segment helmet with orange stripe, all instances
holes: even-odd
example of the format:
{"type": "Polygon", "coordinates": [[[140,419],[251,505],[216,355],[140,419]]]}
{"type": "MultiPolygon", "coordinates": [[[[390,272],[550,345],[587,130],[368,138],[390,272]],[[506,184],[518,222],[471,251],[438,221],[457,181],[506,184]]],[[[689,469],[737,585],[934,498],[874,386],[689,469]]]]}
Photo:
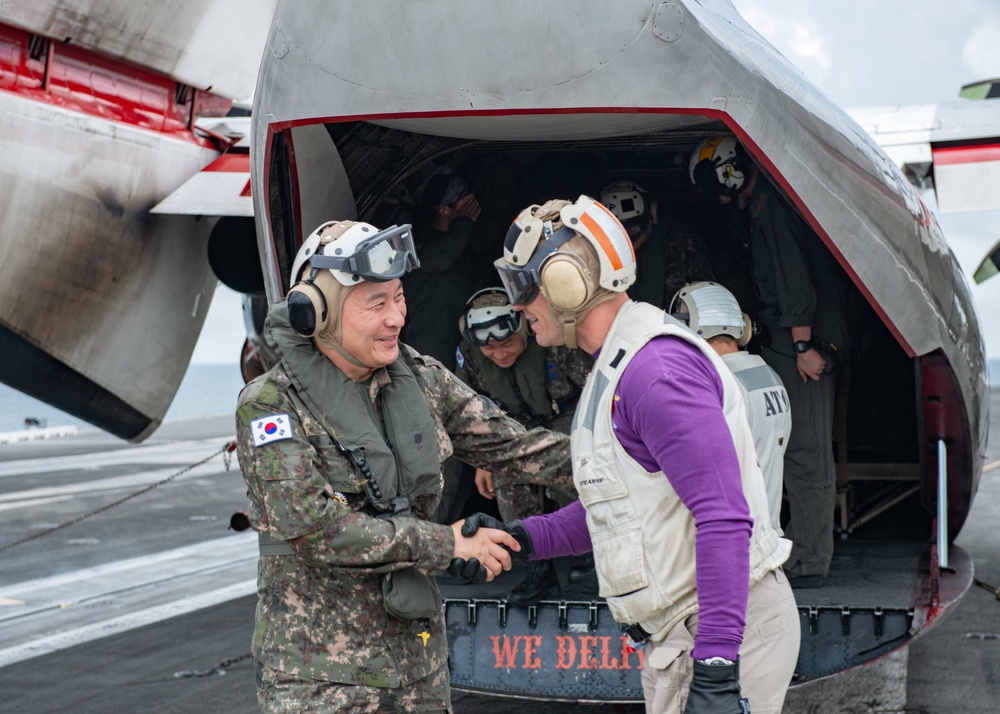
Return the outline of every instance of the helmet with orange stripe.
{"type": "Polygon", "coordinates": [[[541,205],[533,205],[521,211],[508,231],[504,244],[504,257],[494,262],[513,306],[529,304],[540,292],[563,327],[566,346],[577,347],[575,326],[593,307],[627,290],[634,283],[636,272],[635,254],[627,233],[617,218],[602,203],[582,194],[575,202],[557,199],[541,205]]]}

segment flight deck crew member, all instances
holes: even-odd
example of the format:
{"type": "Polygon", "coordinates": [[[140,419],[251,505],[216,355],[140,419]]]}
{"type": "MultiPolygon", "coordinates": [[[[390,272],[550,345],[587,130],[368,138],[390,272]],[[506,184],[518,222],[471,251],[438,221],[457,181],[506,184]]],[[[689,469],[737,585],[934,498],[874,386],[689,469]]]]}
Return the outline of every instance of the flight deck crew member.
{"type": "MultiPolygon", "coordinates": [[[[593,359],[586,352],[560,347],[542,348],[532,338],[522,317],[515,312],[504,289],[495,287],[481,290],[470,297],[460,327],[463,338],[456,354],[457,368],[456,375],[476,391],[489,397],[509,415],[527,428],[540,426],[568,434],[578,398],[593,364],[593,359]]],[[[542,486],[517,482],[499,475],[494,478],[488,471],[477,469],[475,478],[480,494],[489,499],[496,498],[501,516],[506,520],[519,519],[543,512],[542,486]]],[[[508,594],[508,604],[527,606],[560,595],[560,587],[553,560],[530,561],[524,580],[508,594]]],[[[574,584],[594,581],[593,559],[584,558],[570,568],[567,579],[574,584]]],[[[575,493],[556,493],[557,500],[564,506],[575,499],[575,493]]]]}
{"type": "Polygon", "coordinates": [[[794,544],[786,569],[793,588],[821,588],[829,571],[833,553],[836,480],[832,443],[836,361],[845,350],[847,336],[845,296],[838,266],[822,242],[778,192],[734,136],[707,138],[690,158],[690,177],[702,192],[729,206],[734,200],[751,234],[752,278],[759,308],[758,318],[766,334],[760,355],[778,374],[786,387],[795,421],[785,456],[784,484],[791,511],[785,534],[794,544]]]}
{"type": "Polygon", "coordinates": [[[737,379],[706,342],[658,308],[631,301],[626,293],[635,275],[635,259],[625,230],[603,205],[583,195],[574,203],[556,200],[523,210],[509,232],[497,267],[517,309],[522,312],[540,345],[577,345],[595,356],[596,363],[578,404],[571,437],[574,479],[581,501],[549,514],[503,524],[482,513],[467,518],[463,533],[479,525],[507,527],[521,541],[522,553],[541,558],[593,549],[602,594],[612,614],[646,650],[642,678],[647,711],[694,714],[744,712],[744,696],[754,714],[778,714],[794,670],[799,646],[799,621],[794,596],[780,567],[792,546],[770,527],[766,494],[737,379]]]}
{"type": "Polygon", "coordinates": [[[788,396],[781,379],[758,355],[751,354],[744,349],[752,337],[753,329],[749,316],[742,311],[736,298],[725,288],[712,282],[697,282],[683,287],[672,300],[669,312],[672,317],[685,324],[709,343],[736,377],[742,393],[758,459],[766,486],[772,528],[781,533],[780,516],[782,493],[784,457],[791,428],[791,413],[788,396]]]}
{"type": "Polygon", "coordinates": [[[697,230],[690,224],[675,218],[671,213],[669,203],[657,200],[643,187],[631,181],[617,181],[601,190],[600,200],[619,220],[627,231],[636,255],[637,272],[635,282],[628,290],[631,299],[666,309],[673,295],[684,285],[690,282],[715,279],[707,248],[697,230]]]}
{"type": "Polygon", "coordinates": [[[423,205],[428,221],[418,227],[417,244],[419,267],[403,278],[410,314],[404,334],[405,342],[420,353],[435,358],[452,371],[455,367],[456,325],[465,308],[465,302],[472,291],[464,254],[469,245],[475,222],[481,213],[481,208],[468,182],[458,174],[436,174],[428,180],[423,192],[423,205]]]}
{"type": "Polygon", "coordinates": [[[444,618],[434,575],[449,572],[477,583],[509,567],[509,557],[498,544],[518,547],[497,530],[472,540],[460,535],[456,527],[427,521],[441,493],[440,464],[451,454],[499,474],[528,473],[569,483],[568,438],[542,430],[528,432],[438,364],[397,341],[407,311],[399,278],[416,263],[408,225],[380,231],[368,224],[346,221],[325,223],[304,242],[294,261],[289,296],[271,307],[264,333],[281,362],[242,389],[237,408],[238,457],[251,502],[250,520],[260,537],[257,616],[252,648],[257,665],[258,700],[264,712],[451,711],[444,618]]]}

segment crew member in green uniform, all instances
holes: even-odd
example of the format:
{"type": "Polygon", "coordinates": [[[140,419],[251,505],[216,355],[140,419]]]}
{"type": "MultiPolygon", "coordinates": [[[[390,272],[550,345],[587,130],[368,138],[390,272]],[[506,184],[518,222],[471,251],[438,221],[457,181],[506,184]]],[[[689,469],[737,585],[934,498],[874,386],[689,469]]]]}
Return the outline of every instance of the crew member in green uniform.
{"type": "Polygon", "coordinates": [[[420,355],[397,340],[407,311],[399,278],[416,263],[408,225],[380,231],[368,224],[348,221],[323,224],[302,246],[292,267],[290,295],[270,308],[264,335],[281,361],[241,391],[236,414],[238,457],[251,503],[249,519],[259,534],[258,603],[252,649],[257,665],[258,700],[263,712],[451,711],[447,644],[441,599],[433,576],[447,572],[474,582],[490,579],[511,565],[506,547],[518,549],[515,541],[494,530],[474,539],[461,536],[458,527],[428,521],[441,494],[441,463],[452,454],[497,474],[531,474],[569,484],[568,438],[541,429],[529,432],[431,358],[420,355]]]}
{"type": "Polygon", "coordinates": [[[601,192],[599,200],[619,219],[629,236],[636,254],[637,273],[635,282],[628,290],[631,299],[665,309],[677,291],[690,282],[714,280],[714,272],[705,243],[695,227],[673,216],[668,202],[654,199],[651,193],[638,184],[630,181],[617,181],[605,187],[601,192]]]}
{"type": "Polygon", "coordinates": [[[455,369],[454,354],[456,341],[455,326],[464,309],[465,301],[472,290],[464,253],[469,245],[475,223],[482,210],[469,183],[458,174],[434,174],[424,187],[423,204],[428,220],[417,227],[420,234],[416,236],[419,267],[403,278],[410,314],[403,336],[404,341],[422,354],[433,357],[449,369],[455,369]]]}
{"type": "MultiPolygon", "coordinates": [[[[542,426],[568,435],[579,396],[593,365],[593,358],[583,351],[559,347],[542,348],[530,335],[523,317],[515,312],[503,287],[480,290],[468,300],[466,312],[460,324],[463,339],[456,353],[457,375],[479,393],[488,396],[511,416],[527,428],[542,426]]],[[[543,513],[543,490],[540,486],[518,483],[499,474],[495,477],[485,469],[477,469],[475,478],[480,494],[489,499],[496,498],[501,515],[507,520],[543,513]]],[[[559,581],[552,560],[529,561],[525,578],[507,597],[510,604],[527,606],[560,595],[559,581]]],[[[588,554],[573,564],[568,573],[569,583],[597,585],[592,556],[588,554]]],[[[556,500],[565,505],[576,498],[575,493],[556,492],[556,500]]]]}
{"type": "Polygon", "coordinates": [[[706,138],[690,158],[690,178],[702,192],[738,209],[742,228],[750,231],[753,282],[758,302],[758,318],[766,335],[760,357],[778,374],[788,393],[793,420],[784,462],[784,486],[791,510],[784,535],[795,544],[784,568],[794,589],[822,587],[833,557],[836,480],[832,443],[836,367],[845,351],[848,337],[844,281],[838,265],[819,237],[792,208],[753,161],[746,149],[732,135],[706,138]]]}

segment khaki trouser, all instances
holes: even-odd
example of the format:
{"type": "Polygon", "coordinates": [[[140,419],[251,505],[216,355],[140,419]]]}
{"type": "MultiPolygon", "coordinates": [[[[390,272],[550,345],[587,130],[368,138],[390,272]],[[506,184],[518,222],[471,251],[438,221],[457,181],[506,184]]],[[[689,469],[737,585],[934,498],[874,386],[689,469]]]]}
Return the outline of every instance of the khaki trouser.
{"type": "MultiPolygon", "coordinates": [[[[787,688],[794,673],[800,645],[800,624],[794,595],[781,568],[769,573],[750,589],[744,635],[739,651],[740,663],[739,673],[742,696],[748,699],[753,714],[780,714],[787,688]]],[[[697,613],[675,626],[661,642],[647,644],[642,679],[647,714],[681,714],[685,706],[693,671],[693,661],[690,656],[697,627],[697,613]]]]}

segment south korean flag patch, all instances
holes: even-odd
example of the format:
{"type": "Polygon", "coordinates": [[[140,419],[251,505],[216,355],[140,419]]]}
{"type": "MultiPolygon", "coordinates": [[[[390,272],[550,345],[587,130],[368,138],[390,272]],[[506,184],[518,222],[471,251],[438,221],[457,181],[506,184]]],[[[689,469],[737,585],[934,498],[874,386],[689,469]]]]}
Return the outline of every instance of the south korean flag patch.
{"type": "Polygon", "coordinates": [[[292,438],[293,434],[289,415],[285,413],[265,416],[254,420],[250,423],[255,448],[271,442],[292,438]]]}

